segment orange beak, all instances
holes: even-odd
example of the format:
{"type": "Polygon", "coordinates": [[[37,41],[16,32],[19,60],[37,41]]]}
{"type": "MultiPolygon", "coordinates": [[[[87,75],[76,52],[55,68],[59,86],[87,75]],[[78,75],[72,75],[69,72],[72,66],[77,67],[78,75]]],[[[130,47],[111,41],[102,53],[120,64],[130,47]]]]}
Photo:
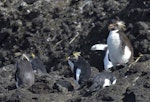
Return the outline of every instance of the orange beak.
{"type": "Polygon", "coordinates": [[[111,24],[108,26],[108,30],[110,30],[114,29],[114,25],[112,24],[111,24]]]}

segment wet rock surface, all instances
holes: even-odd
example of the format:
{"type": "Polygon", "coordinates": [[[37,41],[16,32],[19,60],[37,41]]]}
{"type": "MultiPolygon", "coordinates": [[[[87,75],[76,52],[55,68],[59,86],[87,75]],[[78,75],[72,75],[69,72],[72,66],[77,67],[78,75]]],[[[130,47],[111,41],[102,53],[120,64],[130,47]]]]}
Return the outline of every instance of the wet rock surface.
{"type": "Polygon", "coordinates": [[[108,101],[115,102],[150,102],[150,18],[150,1],[146,0],[108,0],[104,1],[96,0],[0,0],[0,67],[0,102],[33,102],[31,101],[41,102],[104,102],[108,101]],[[74,82],[72,74],[66,61],[66,54],[72,51],[81,51],[83,57],[90,63],[91,67],[99,71],[103,71],[103,59],[105,52],[101,51],[90,51],[91,46],[97,43],[106,43],[106,39],[108,35],[107,27],[111,19],[115,19],[116,17],[126,22],[127,29],[126,33],[130,40],[134,48],[135,57],[137,57],[141,54],[143,54],[142,58],[136,64],[129,68],[125,67],[117,69],[113,73],[118,79],[116,84],[97,91],[87,95],[85,95],[85,90],[88,89],[88,85],[80,90],[74,90],[73,85],[74,82]],[[36,76],[35,84],[29,90],[17,90],[15,84],[15,72],[16,70],[14,66],[17,60],[16,54],[19,52],[22,53],[33,53],[41,59],[46,67],[47,73],[41,76],[36,76]]]}

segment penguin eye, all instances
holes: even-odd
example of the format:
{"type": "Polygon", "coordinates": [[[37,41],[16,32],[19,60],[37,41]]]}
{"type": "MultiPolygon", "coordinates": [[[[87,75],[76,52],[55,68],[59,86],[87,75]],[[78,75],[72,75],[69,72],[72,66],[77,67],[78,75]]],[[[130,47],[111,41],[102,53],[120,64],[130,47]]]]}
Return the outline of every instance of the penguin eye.
{"type": "Polygon", "coordinates": [[[71,60],[74,64],[76,61],[75,59],[70,59],[70,62],[71,60]]]}

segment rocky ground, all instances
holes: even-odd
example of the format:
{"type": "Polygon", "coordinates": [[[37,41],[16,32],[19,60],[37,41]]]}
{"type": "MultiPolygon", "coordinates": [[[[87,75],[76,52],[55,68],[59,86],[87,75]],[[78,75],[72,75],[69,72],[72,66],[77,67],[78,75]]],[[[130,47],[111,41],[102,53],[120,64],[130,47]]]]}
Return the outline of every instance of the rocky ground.
{"type": "Polygon", "coordinates": [[[150,0],[1,0],[0,3],[0,74],[0,102],[70,102],[105,102],[109,101],[114,102],[150,102],[150,0]],[[111,86],[97,91],[91,94],[86,95],[85,92],[86,87],[80,90],[74,90],[70,80],[73,80],[71,72],[65,58],[66,54],[75,51],[81,51],[82,55],[90,64],[93,69],[97,69],[97,72],[103,70],[103,62],[104,52],[90,50],[91,46],[97,43],[106,43],[106,39],[108,35],[107,27],[111,19],[119,19],[126,22],[127,29],[126,31],[127,35],[131,41],[134,48],[135,59],[141,54],[143,55],[137,64],[129,68],[125,67],[118,69],[113,72],[118,79],[116,85],[111,86]],[[40,77],[37,75],[35,84],[28,90],[16,90],[14,75],[16,69],[14,66],[17,60],[16,53],[33,53],[38,56],[43,61],[46,66],[48,74],[40,77]]]}

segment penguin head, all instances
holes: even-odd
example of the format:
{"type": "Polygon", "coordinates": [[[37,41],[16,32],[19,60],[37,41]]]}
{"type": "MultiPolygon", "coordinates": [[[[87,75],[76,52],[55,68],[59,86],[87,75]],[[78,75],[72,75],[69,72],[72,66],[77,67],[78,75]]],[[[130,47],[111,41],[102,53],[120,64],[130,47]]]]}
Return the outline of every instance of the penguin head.
{"type": "Polygon", "coordinates": [[[73,56],[77,61],[78,59],[81,54],[81,52],[73,52],[73,56]]]}
{"type": "Polygon", "coordinates": [[[26,60],[30,62],[30,59],[27,54],[22,54],[21,59],[22,60],[26,60]]]}
{"type": "Polygon", "coordinates": [[[35,54],[33,53],[29,54],[18,52],[13,55],[17,58],[17,59],[21,61],[26,60],[30,62],[31,62],[32,59],[36,58],[35,54]]]}
{"type": "Polygon", "coordinates": [[[75,60],[73,61],[77,60],[76,61],[78,60],[80,55],[81,55],[81,52],[74,52],[69,56],[70,55],[66,55],[66,60],[75,60]]]}
{"type": "Polygon", "coordinates": [[[32,61],[30,61],[32,65],[32,67],[35,73],[37,73],[37,75],[41,76],[42,75],[46,73],[47,73],[47,71],[43,61],[37,56],[33,53],[30,54],[31,60],[32,61]]]}
{"type": "Polygon", "coordinates": [[[79,52],[73,52],[69,57],[68,53],[66,56],[66,60],[67,60],[69,65],[70,65],[72,72],[73,72],[75,64],[78,60],[79,57],[81,53],[79,52]]]}
{"type": "Polygon", "coordinates": [[[110,23],[108,27],[109,31],[116,30],[120,30],[125,31],[126,29],[125,23],[122,21],[115,21],[111,23],[111,25],[110,23]]]}
{"type": "Polygon", "coordinates": [[[31,57],[34,58],[36,57],[34,53],[31,53],[31,57]]]}

